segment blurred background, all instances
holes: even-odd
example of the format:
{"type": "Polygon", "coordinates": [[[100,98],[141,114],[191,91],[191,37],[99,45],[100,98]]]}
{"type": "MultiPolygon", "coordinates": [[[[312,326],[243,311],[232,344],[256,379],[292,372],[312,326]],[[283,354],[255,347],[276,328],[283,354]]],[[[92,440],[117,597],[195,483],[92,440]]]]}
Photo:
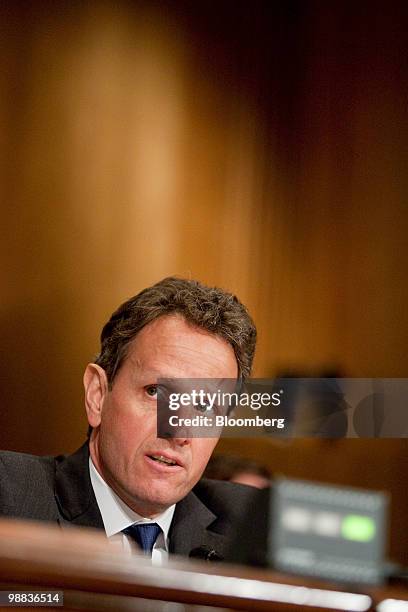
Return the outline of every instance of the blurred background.
{"type": "MultiPolygon", "coordinates": [[[[260,332],[254,375],[261,377],[292,370],[317,375],[328,370],[355,377],[407,377],[408,304],[407,267],[408,199],[407,56],[408,6],[405,1],[227,0],[13,2],[5,0],[0,4],[0,139],[2,206],[0,344],[1,348],[0,427],[2,448],[44,454],[71,452],[83,442],[86,431],[81,382],[84,366],[97,354],[100,329],[120,302],[168,274],[186,276],[236,292],[252,313],[260,332]]],[[[391,554],[408,562],[407,440],[300,440],[290,443],[259,440],[222,440],[217,452],[237,454],[265,465],[274,473],[389,490],[393,496],[391,554]]]]}

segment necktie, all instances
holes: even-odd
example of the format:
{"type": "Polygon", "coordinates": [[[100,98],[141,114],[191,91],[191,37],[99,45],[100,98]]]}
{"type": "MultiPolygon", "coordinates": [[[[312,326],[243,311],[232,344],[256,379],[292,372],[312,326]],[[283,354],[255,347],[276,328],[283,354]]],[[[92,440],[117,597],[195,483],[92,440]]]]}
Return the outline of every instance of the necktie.
{"type": "Polygon", "coordinates": [[[147,523],[142,524],[134,524],[123,530],[123,533],[131,537],[143,550],[145,554],[151,556],[153,547],[156,540],[160,532],[162,531],[160,527],[157,523],[147,523]]]}

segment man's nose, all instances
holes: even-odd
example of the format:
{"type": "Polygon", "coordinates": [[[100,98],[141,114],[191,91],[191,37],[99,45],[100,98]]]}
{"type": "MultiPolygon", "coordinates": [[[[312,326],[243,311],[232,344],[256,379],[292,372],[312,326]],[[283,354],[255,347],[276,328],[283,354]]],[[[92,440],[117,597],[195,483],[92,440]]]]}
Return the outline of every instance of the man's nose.
{"type": "Polygon", "coordinates": [[[190,444],[192,439],[187,437],[182,437],[184,432],[180,431],[178,431],[177,434],[178,437],[171,438],[176,446],[185,446],[190,444]]]}

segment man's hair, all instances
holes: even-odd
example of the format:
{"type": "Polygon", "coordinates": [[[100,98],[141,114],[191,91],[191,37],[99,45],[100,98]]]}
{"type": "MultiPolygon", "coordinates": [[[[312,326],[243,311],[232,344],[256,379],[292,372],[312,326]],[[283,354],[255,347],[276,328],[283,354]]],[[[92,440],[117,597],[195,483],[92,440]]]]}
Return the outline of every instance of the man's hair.
{"type": "Polygon", "coordinates": [[[238,376],[244,380],[250,375],[256,344],[256,327],[244,305],[233,295],[215,287],[208,287],[197,281],[173,277],[168,277],[142,291],[121,305],[113,314],[103,328],[101,335],[101,350],[95,362],[105,370],[110,387],[126,356],[130,344],[143,327],[160,317],[166,315],[179,314],[189,323],[195,326],[226,340],[233,348],[238,366],[238,376]]]}

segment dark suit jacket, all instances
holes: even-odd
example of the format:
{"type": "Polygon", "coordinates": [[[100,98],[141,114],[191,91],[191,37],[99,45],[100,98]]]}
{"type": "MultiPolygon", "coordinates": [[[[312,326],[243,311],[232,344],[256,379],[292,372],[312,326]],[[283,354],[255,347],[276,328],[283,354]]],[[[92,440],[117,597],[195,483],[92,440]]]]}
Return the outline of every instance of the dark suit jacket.
{"type": "MultiPolygon", "coordinates": [[[[88,462],[89,454],[88,445],[84,444],[80,449],[70,456],[42,457],[5,451],[0,453],[0,515],[19,518],[59,523],[63,528],[72,525],[103,529],[103,523],[90,480],[88,462]]],[[[247,561],[248,551],[242,551],[242,536],[239,532],[241,523],[249,515],[265,516],[265,500],[259,500],[260,492],[250,487],[225,482],[202,479],[188,495],[177,504],[169,535],[170,553],[188,555],[194,548],[205,547],[213,549],[222,557],[230,561],[247,561]]]]}

